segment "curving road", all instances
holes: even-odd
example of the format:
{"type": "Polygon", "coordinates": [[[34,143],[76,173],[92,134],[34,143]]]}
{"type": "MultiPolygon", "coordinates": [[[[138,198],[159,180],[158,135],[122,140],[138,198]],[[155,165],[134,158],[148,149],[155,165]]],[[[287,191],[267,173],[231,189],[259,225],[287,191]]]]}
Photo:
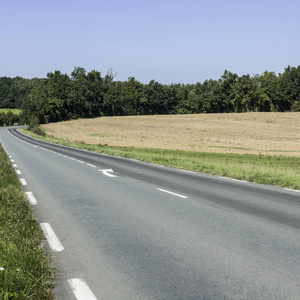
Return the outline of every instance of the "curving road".
{"type": "Polygon", "coordinates": [[[0,128],[0,141],[7,152],[41,224],[48,241],[46,248],[52,252],[59,271],[55,294],[57,299],[110,299],[168,299],[172,300],[193,299],[300,299],[300,193],[296,191],[174,169],[123,158],[109,156],[43,142],[30,138],[11,128],[0,128]]]}

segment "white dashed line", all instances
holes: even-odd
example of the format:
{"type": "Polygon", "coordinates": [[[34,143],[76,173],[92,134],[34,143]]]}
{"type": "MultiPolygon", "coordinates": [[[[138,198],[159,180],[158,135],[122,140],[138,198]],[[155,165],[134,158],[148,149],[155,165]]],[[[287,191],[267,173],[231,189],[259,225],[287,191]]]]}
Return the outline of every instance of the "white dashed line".
{"type": "Polygon", "coordinates": [[[171,192],[172,191],[168,191],[163,189],[157,188],[157,190],[167,193],[171,194],[175,196],[187,199],[189,197],[186,196],[171,192]]]}
{"type": "Polygon", "coordinates": [[[20,170],[15,170],[15,171],[17,175],[21,175],[22,174],[20,170]]]}
{"type": "Polygon", "coordinates": [[[42,229],[50,247],[53,251],[59,252],[64,251],[65,248],[64,248],[56,235],[54,231],[49,223],[41,223],[40,225],[42,229]]]}
{"type": "Polygon", "coordinates": [[[32,192],[27,192],[25,193],[27,196],[28,200],[31,205],[37,205],[37,201],[32,192]]]}
{"type": "Polygon", "coordinates": [[[97,299],[91,290],[88,286],[84,279],[80,278],[71,278],[73,279],[68,279],[68,282],[77,300],[97,300],[97,299]]]}
{"type": "Polygon", "coordinates": [[[12,163],[15,162],[14,159],[10,159],[10,160],[12,163]]]}
{"type": "Polygon", "coordinates": [[[16,168],[18,167],[17,164],[13,164],[13,167],[16,168]]]}
{"type": "Polygon", "coordinates": [[[80,163],[86,163],[80,160],[75,160],[80,163]]]}
{"type": "Polygon", "coordinates": [[[95,168],[97,167],[91,164],[87,163],[86,165],[90,166],[91,167],[95,168]]]}
{"type": "Polygon", "coordinates": [[[27,183],[25,179],[23,178],[21,178],[19,179],[22,185],[25,186],[27,185],[27,183]]]}

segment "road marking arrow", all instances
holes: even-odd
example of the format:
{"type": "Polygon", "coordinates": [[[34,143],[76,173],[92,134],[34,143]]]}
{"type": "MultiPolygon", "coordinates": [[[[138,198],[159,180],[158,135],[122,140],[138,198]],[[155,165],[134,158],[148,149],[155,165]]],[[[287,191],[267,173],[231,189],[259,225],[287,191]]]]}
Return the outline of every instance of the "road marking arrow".
{"type": "Polygon", "coordinates": [[[111,169],[105,169],[103,170],[97,170],[104,173],[103,174],[109,177],[117,177],[117,176],[109,173],[113,172],[113,170],[111,169]]]}

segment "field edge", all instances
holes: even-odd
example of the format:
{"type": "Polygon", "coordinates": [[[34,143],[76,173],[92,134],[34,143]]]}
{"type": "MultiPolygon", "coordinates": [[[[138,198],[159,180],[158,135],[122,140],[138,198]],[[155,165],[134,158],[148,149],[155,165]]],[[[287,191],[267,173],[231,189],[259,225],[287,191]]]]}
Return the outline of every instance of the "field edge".
{"type": "Polygon", "coordinates": [[[287,188],[291,189],[300,190],[300,175],[299,173],[300,157],[288,157],[264,155],[246,154],[195,152],[190,151],[144,148],[125,147],[102,145],[93,145],[82,142],[72,142],[47,135],[44,138],[25,129],[20,129],[25,134],[52,143],[90,151],[128,158],[135,159],[146,162],[192,171],[235,179],[287,188]]]}

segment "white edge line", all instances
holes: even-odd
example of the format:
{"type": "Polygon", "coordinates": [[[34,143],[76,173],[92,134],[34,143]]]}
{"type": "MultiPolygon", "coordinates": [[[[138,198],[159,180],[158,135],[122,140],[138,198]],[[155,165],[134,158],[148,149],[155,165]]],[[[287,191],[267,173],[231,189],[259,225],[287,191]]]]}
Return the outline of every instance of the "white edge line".
{"type": "Polygon", "coordinates": [[[48,223],[41,223],[40,225],[42,229],[50,247],[53,251],[60,252],[64,250],[65,249],[62,245],[55,233],[50,224],[48,223]]]}
{"type": "Polygon", "coordinates": [[[77,299],[78,300],[97,300],[97,299],[87,284],[83,278],[73,278],[67,280],[73,292],[77,299]]]}
{"type": "Polygon", "coordinates": [[[220,180],[221,179],[229,180],[237,182],[242,182],[247,183],[247,181],[236,179],[230,178],[219,176],[220,180]]]}
{"type": "Polygon", "coordinates": [[[28,200],[31,205],[37,205],[37,201],[32,192],[25,192],[25,193],[27,196],[28,200]]]}
{"type": "Polygon", "coordinates": [[[172,191],[168,191],[163,189],[157,188],[157,190],[167,193],[171,194],[175,196],[181,197],[182,198],[186,199],[189,197],[186,196],[171,192],[172,191]]]}
{"type": "Polygon", "coordinates": [[[300,191],[298,190],[291,189],[285,188],[284,189],[284,190],[294,192],[300,193],[300,191]]]}
{"type": "Polygon", "coordinates": [[[18,179],[20,180],[21,184],[25,186],[26,184],[27,186],[27,183],[25,179],[23,178],[18,179]]]}
{"type": "Polygon", "coordinates": [[[178,169],[180,171],[188,173],[197,174],[197,172],[191,171],[190,170],[178,169]]]}

